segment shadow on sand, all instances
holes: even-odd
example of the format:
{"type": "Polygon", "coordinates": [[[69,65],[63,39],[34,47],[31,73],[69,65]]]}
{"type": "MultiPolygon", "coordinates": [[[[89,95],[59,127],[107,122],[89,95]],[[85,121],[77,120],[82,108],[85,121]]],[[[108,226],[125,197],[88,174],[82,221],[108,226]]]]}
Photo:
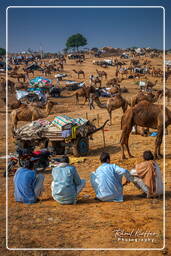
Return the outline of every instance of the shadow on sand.
{"type": "Polygon", "coordinates": [[[109,145],[110,146],[103,147],[103,146],[99,148],[90,150],[90,151],[89,155],[92,156],[92,155],[95,156],[99,156],[101,152],[102,152],[104,151],[109,153],[112,154],[120,152],[120,150],[121,150],[119,146],[115,146],[109,145]]]}

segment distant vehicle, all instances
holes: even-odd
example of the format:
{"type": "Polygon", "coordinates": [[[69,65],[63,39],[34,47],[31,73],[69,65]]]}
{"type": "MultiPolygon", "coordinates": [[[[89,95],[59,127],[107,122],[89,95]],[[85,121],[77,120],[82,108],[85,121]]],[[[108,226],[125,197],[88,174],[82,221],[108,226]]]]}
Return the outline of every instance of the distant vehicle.
{"type": "Polygon", "coordinates": [[[85,59],[85,58],[84,54],[69,54],[68,57],[68,59],[85,59]]]}
{"type": "Polygon", "coordinates": [[[94,56],[95,57],[101,57],[102,52],[100,51],[99,51],[95,53],[94,56]]]}
{"type": "Polygon", "coordinates": [[[129,57],[129,55],[124,53],[119,57],[121,58],[128,59],[129,57]]]}

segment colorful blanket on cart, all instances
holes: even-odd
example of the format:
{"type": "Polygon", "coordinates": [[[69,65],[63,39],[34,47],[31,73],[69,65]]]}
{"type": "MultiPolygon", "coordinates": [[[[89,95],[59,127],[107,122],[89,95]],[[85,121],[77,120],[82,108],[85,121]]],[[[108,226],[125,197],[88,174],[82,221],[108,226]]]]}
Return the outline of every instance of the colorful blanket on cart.
{"type": "Polygon", "coordinates": [[[81,126],[87,123],[88,121],[87,119],[81,118],[72,118],[68,116],[64,115],[59,116],[55,117],[56,118],[52,121],[52,125],[56,126],[58,130],[69,129],[71,129],[73,125],[74,126],[81,126]]]}

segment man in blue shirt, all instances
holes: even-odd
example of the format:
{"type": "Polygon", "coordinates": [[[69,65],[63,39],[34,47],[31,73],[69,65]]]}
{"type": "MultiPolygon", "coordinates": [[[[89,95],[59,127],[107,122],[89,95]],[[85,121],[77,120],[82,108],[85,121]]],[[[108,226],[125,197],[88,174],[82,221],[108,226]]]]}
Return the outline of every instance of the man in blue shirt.
{"type": "Polygon", "coordinates": [[[51,186],[52,193],[52,197],[58,202],[62,204],[75,204],[77,196],[85,186],[85,180],[81,180],[77,171],[75,167],[71,165],[69,165],[69,159],[67,156],[63,156],[60,160],[61,163],[57,166],[58,167],[53,168],[52,173],[53,180],[51,186]]]}
{"type": "Polygon", "coordinates": [[[27,204],[35,203],[43,190],[43,188],[44,176],[41,174],[36,175],[36,171],[34,169],[34,161],[38,160],[35,158],[31,158],[28,162],[28,163],[27,167],[23,167],[19,168],[15,174],[14,179],[14,192],[15,200],[18,202],[29,203],[27,204]]]}
{"type": "Polygon", "coordinates": [[[91,183],[94,190],[96,194],[96,198],[102,201],[111,201],[122,202],[123,200],[123,190],[122,179],[123,175],[128,181],[133,181],[133,179],[128,171],[120,167],[115,164],[110,164],[110,157],[109,153],[107,153],[103,152],[102,154],[101,152],[100,160],[102,164],[100,167],[98,167],[96,171],[91,174],[91,183]]]}

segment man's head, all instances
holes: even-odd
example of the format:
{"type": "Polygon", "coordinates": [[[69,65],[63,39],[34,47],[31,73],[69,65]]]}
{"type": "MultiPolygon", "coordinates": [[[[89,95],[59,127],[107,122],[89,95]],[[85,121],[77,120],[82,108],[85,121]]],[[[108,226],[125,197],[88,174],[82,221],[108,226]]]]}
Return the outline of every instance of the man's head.
{"type": "Polygon", "coordinates": [[[61,163],[69,163],[69,157],[65,155],[64,154],[60,160],[61,163]]]}
{"type": "Polygon", "coordinates": [[[109,153],[105,152],[102,152],[100,156],[100,159],[101,163],[110,163],[110,157],[109,153]]]}
{"type": "Polygon", "coordinates": [[[153,160],[154,158],[153,154],[149,149],[148,151],[144,151],[143,156],[144,160],[149,161],[149,160],[153,160]]]}

